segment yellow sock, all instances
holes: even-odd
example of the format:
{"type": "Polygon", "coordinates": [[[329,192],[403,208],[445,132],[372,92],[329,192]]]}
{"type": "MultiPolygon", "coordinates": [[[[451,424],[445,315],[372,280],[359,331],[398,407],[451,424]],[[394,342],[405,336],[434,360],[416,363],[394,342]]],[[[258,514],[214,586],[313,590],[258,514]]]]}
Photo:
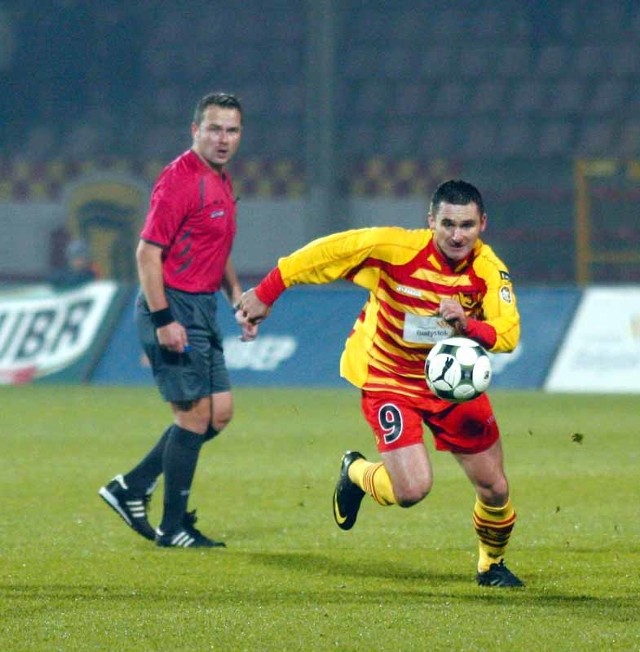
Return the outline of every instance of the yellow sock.
{"type": "Polygon", "coordinates": [[[473,513],[473,523],[479,542],[478,572],[484,572],[489,570],[490,565],[501,561],[516,520],[516,514],[509,499],[503,507],[492,507],[484,504],[477,498],[473,513]]]}
{"type": "Polygon", "coordinates": [[[379,504],[385,506],[396,504],[396,501],[391,480],[383,463],[375,463],[369,462],[363,459],[356,459],[349,467],[349,478],[364,491],[371,496],[379,504]]]}

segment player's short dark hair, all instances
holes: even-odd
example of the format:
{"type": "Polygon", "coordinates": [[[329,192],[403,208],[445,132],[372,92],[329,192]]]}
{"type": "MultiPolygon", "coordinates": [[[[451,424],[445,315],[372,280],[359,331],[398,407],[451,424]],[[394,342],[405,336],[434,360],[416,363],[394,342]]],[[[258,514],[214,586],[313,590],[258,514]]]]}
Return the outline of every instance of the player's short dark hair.
{"type": "Polygon", "coordinates": [[[211,106],[216,106],[224,108],[237,109],[242,119],[242,109],[241,104],[237,97],[231,94],[223,92],[212,92],[201,98],[197,104],[194,113],[193,122],[198,125],[202,122],[206,109],[211,106]]]}
{"type": "Polygon", "coordinates": [[[440,204],[444,202],[456,205],[466,205],[472,203],[476,204],[481,215],[485,214],[484,203],[480,191],[472,184],[462,180],[452,179],[439,184],[432,197],[429,210],[430,214],[435,215],[439,208],[440,204]]]}

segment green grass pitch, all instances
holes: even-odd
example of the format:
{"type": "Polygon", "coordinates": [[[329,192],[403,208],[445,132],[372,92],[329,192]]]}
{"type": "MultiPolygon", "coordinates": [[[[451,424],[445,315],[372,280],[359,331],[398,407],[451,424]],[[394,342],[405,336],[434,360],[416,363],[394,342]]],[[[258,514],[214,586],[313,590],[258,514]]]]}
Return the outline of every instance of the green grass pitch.
{"type": "MultiPolygon", "coordinates": [[[[476,543],[470,520],[474,494],[459,468],[449,455],[435,452],[428,436],[435,473],[434,491],[424,502],[408,510],[380,507],[366,499],[354,531],[343,533],[333,523],[330,504],[342,452],[351,447],[375,458],[373,440],[360,414],[357,391],[346,389],[236,389],[236,417],[225,433],[203,449],[191,500],[204,533],[227,540],[227,550],[161,550],[135,535],[100,501],[96,490],[116,473],[127,470],[157,438],[170,419],[154,388],[74,387],[45,385],[0,388],[1,485],[0,550],[0,647],[6,651],[39,650],[233,651],[240,650],[509,650],[640,650],[640,397],[569,395],[495,391],[491,395],[501,427],[514,504],[519,516],[508,554],[508,565],[528,583],[523,590],[480,589],[474,582],[476,543]]],[[[155,525],[162,504],[157,494],[150,514],[155,525]]]]}

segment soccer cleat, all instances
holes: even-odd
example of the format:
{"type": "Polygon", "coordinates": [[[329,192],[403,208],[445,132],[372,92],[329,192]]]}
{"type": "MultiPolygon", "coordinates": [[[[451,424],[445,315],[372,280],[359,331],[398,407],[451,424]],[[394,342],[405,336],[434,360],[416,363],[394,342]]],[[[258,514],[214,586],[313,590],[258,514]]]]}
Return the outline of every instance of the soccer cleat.
{"type": "Polygon", "coordinates": [[[477,573],[476,579],[478,584],[482,586],[503,587],[523,587],[525,584],[505,566],[503,559],[498,563],[491,564],[488,571],[477,573]]]}
{"type": "Polygon", "coordinates": [[[358,459],[365,459],[361,453],[354,451],[347,451],[343,456],[341,462],[340,475],[334,491],[333,500],[333,510],[334,518],[338,526],[344,530],[349,530],[354,526],[360,506],[362,500],[365,494],[363,490],[351,481],[348,474],[348,469],[353,462],[358,459]]]}
{"type": "Polygon", "coordinates": [[[158,528],[155,539],[156,545],[160,547],[182,547],[205,548],[226,547],[224,542],[212,540],[201,533],[195,526],[197,519],[195,510],[186,514],[183,520],[182,527],[175,532],[171,533],[164,533],[158,528]]]}
{"type": "Polygon", "coordinates": [[[151,497],[152,487],[145,495],[135,495],[130,491],[125,482],[122,475],[117,475],[113,480],[99,490],[99,494],[106,503],[136,532],[145,538],[154,541],[155,533],[147,518],[147,507],[151,497]]]}

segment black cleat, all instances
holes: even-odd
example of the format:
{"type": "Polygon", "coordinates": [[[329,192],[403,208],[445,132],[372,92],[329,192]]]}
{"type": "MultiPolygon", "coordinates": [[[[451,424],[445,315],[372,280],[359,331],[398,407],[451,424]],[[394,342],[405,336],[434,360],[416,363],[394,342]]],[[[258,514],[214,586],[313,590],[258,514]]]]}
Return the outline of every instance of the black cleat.
{"type": "Polygon", "coordinates": [[[207,548],[226,547],[225,543],[220,541],[215,541],[207,537],[194,527],[197,519],[195,510],[184,515],[182,526],[178,530],[172,533],[164,533],[158,528],[155,538],[156,545],[160,547],[180,547],[207,548]]]}
{"type": "Polygon", "coordinates": [[[491,564],[489,570],[484,572],[478,572],[476,578],[477,582],[480,586],[503,587],[522,587],[526,585],[522,581],[507,568],[502,559],[499,563],[491,564]]]}
{"type": "Polygon", "coordinates": [[[122,475],[117,475],[113,480],[99,490],[99,494],[106,503],[136,532],[145,538],[153,541],[155,537],[155,531],[147,519],[147,507],[151,497],[151,491],[143,495],[136,495],[131,492],[125,483],[122,475]]]}
{"type": "Polygon", "coordinates": [[[348,469],[353,462],[358,459],[365,459],[361,453],[354,451],[347,451],[343,456],[341,462],[340,475],[334,491],[333,500],[333,512],[336,523],[342,530],[349,530],[354,526],[360,506],[362,500],[365,494],[363,490],[351,481],[348,474],[348,469]]]}

